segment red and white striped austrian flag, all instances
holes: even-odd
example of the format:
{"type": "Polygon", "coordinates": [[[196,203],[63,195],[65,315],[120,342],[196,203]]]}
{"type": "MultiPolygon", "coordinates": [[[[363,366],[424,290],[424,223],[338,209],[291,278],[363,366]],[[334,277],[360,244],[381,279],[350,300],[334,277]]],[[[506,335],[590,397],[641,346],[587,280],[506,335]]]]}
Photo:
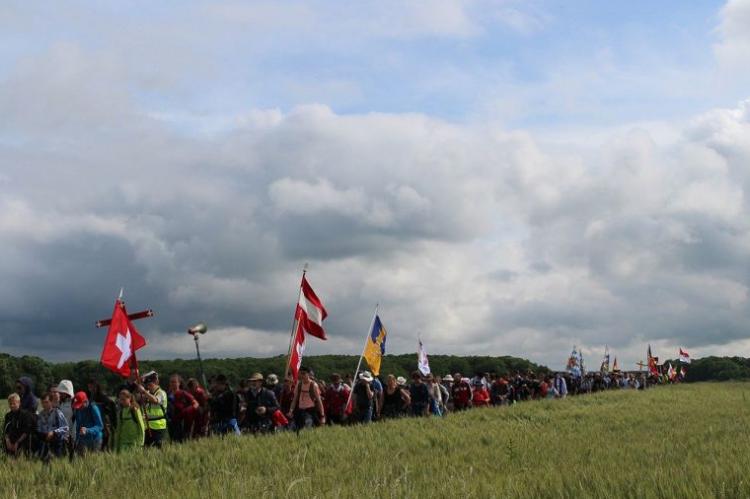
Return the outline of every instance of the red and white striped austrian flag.
{"type": "Polygon", "coordinates": [[[681,363],[691,364],[691,359],[689,353],[679,348],[679,359],[681,363]]]}
{"type": "Polygon", "coordinates": [[[305,332],[324,340],[328,339],[327,338],[321,322],[327,317],[327,311],[303,275],[302,282],[302,289],[297,307],[297,318],[301,326],[305,332]]]}

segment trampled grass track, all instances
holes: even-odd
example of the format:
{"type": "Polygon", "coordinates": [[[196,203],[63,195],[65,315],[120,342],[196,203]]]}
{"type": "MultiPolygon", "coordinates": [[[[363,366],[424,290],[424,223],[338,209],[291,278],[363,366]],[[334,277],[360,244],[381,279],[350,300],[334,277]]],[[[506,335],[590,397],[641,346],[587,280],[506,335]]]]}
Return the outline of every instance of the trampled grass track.
{"type": "Polygon", "coordinates": [[[558,401],[529,402],[509,408],[476,410],[439,419],[402,420],[351,428],[331,428],[259,438],[248,437],[205,440],[143,453],[92,456],[72,463],[58,461],[47,467],[35,462],[0,462],[0,489],[2,497],[318,497],[323,498],[392,497],[396,498],[581,497],[750,497],[750,383],[709,383],[658,388],[644,392],[618,391],[558,401]]]}

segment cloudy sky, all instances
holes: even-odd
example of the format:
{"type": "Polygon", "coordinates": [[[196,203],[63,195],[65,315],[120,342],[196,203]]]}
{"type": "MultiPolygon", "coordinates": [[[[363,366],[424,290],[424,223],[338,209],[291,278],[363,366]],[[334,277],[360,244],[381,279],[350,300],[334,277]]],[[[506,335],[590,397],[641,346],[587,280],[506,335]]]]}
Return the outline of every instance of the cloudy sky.
{"type": "Polygon", "coordinates": [[[571,2],[492,0],[241,2],[30,2],[9,0],[0,9],[0,351],[58,360],[98,358],[104,334],[93,321],[108,316],[121,286],[131,311],[152,306],[158,316],[138,324],[150,343],[141,356],[153,358],[193,357],[194,346],[184,329],[201,320],[211,327],[201,345],[207,356],[266,356],[285,353],[302,266],[309,262],[309,280],[328,307],[328,342],[308,341],[308,353],[359,353],[376,303],[389,334],[389,352],[414,352],[418,332],[432,353],[516,355],[559,368],[575,344],[595,365],[607,344],[625,368],[642,359],[649,341],[658,355],[675,357],[679,345],[695,356],[750,353],[750,173],[750,1],[571,2]]]}

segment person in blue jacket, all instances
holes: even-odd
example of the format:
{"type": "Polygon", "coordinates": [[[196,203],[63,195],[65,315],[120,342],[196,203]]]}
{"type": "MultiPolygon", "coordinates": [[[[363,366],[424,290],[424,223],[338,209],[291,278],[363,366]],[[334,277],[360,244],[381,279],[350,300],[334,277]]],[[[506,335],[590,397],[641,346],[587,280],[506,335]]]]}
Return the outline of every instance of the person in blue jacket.
{"type": "Polygon", "coordinates": [[[82,454],[88,451],[100,451],[102,446],[103,432],[104,425],[101,414],[96,404],[90,403],[85,392],[80,391],[75,394],[72,406],[74,410],[75,434],[75,445],[76,451],[82,454]]]}

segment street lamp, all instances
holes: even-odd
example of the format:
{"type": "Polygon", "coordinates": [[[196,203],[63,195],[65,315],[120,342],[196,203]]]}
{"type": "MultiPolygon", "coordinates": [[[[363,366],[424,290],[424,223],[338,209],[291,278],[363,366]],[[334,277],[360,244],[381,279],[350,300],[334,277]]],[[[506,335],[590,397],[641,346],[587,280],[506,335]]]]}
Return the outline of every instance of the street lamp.
{"type": "Polygon", "coordinates": [[[195,343],[197,356],[199,363],[199,367],[200,373],[203,383],[204,388],[208,391],[207,381],[203,370],[202,361],[199,348],[199,337],[207,332],[207,326],[203,323],[199,323],[187,329],[187,333],[193,336],[195,343]]]}

